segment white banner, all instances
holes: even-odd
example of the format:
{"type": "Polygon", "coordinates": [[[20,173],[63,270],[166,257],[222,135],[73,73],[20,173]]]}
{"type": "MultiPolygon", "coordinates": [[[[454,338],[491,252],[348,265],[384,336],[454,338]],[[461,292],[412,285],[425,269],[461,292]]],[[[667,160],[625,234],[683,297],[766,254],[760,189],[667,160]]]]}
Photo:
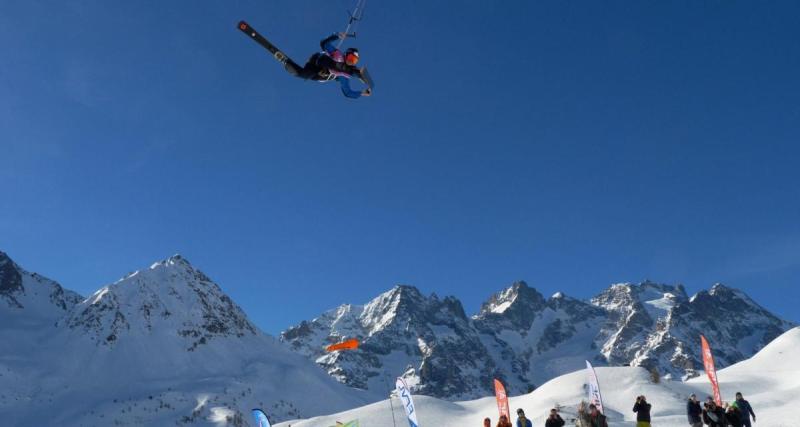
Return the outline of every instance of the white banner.
{"type": "Polygon", "coordinates": [[[599,384],[596,373],[593,367],[589,361],[586,361],[587,372],[588,380],[587,382],[588,386],[588,394],[589,402],[595,405],[600,413],[604,413],[601,394],[599,384]]]}
{"type": "Polygon", "coordinates": [[[410,422],[410,427],[418,427],[419,425],[417,420],[415,408],[413,402],[410,391],[406,383],[402,378],[398,377],[396,383],[396,387],[397,393],[403,404],[407,413],[409,424],[410,422]]]}

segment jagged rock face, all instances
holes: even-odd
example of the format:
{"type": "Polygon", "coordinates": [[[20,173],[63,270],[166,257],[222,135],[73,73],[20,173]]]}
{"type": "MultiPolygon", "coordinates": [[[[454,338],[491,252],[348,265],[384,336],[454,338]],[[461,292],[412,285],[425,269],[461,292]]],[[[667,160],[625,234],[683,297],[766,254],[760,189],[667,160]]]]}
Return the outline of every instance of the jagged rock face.
{"type": "Polygon", "coordinates": [[[22,306],[13,295],[18,294],[25,292],[22,284],[22,276],[10,258],[4,253],[0,251],[0,296],[2,296],[10,306],[22,308],[22,306]]]}
{"type": "MultiPolygon", "coordinates": [[[[711,343],[717,366],[724,367],[749,357],[794,325],[790,322],[784,321],[766,310],[740,291],[718,284],[709,291],[701,291],[690,299],[676,306],[667,320],[670,335],[676,342],[693,343],[692,349],[698,346],[700,334],[704,334],[711,343]]],[[[702,369],[702,360],[699,353],[694,351],[684,351],[673,363],[676,372],[686,363],[691,367],[702,369]]]]}
{"type": "Polygon", "coordinates": [[[582,368],[584,358],[598,364],[643,366],[673,378],[692,377],[701,369],[699,335],[703,332],[712,343],[718,366],[723,367],[748,357],[793,325],[769,313],[742,293],[719,285],[689,298],[683,287],[646,282],[639,284],[615,284],[589,301],[581,301],[558,293],[548,299],[522,281],[491,296],[474,317],[468,320],[456,298],[425,298],[414,288],[398,287],[363,306],[346,305],[282,333],[281,340],[292,349],[314,360],[340,381],[359,388],[388,387],[386,381],[375,381],[406,372],[416,392],[449,399],[461,399],[489,395],[491,377],[501,378],[511,393],[524,393],[552,377],[582,368]],[[359,351],[325,354],[321,348],[346,337],[360,337],[364,343],[359,351]]]}
{"type": "Polygon", "coordinates": [[[517,282],[507,289],[492,296],[473,319],[474,325],[497,364],[503,368],[501,377],[509,390],[518,393],[526,392],[550,378],[562,373],[566,366],[594,356],[596,352],[593,341],[598,320],[604,314],[602,309],[559,293],[547,299],[524,282],[517,282]],[[570,351],[564,352],[567,347],[570,351]]]}
{"type": "Polygon", "coordinates": [[[451,297],[440,299],[436,296],[425,297],[414,287],[398,286],[362,306],[345,305],[326,313],[310,322],[305,322],[282,333],[281,338],[290,348],[313,359],[341,382],[360,388],[389,390],[393,388],[394,378],[401,374],[420,391],[430,395],[461,397],[471,396],[468,391],[479,388],[484,394],[489,391],[495,370],[491,359],[482,345],[459,301],[451,297]],[[358,338],[362,343],[359,351],[324,353],[324,347],[347,337],[358,338]]]}
{"type": "MultiPolygon", "coordinates": [[[[612,365],[626,365],[637,359],[644,360],[641,353],[646,350],[651,333],[662,331],[666,328],[665,319],[675,305],[689,300],[682,286],[672,286],[645,282],[637,286],[626,284],[615,284],[591,300],[593,304],[606,310],[608,315],[605,324],[600,332],[599,340],[603,343],[601,351],[607,362],[612,365]]],[[[636,366],[647,366],[639,362],[636,366]]]]}
{"type": "Polygon", "coordinates": [[[528,330],[536,318],[537,313],[541,312],[546,307],[546,301],[542,295],[534,289],[527,286],[526,282],[516,282],[509,288],[495,294],[486,302],[482,306],[477,318],[483,320],[491,319],[493,326],[501,326],[496,323],[502,323],[505,328],[512,328],[521,331],[528,330]]]}
{"type": "Polygon", "coordinates": [[[637,286],[627,284],[616,285],[593,299],[593,303],[606,309],[610,315],[600,335],[604,343],[601,351],[611,365],[627,364],[649,368],[676,378],[695,377],[697,369],[702,369],[702,361],[699,351],[699,338],[702,333],[710,340],[718,367],[724,367],[751,356],[793,325],[778,318],[759,306],[743,293],[718,284],[709,291],[702,291],[689,299],[682,286],[668,286],[646,282],[637,286]]]}
{"type": "Polygon", "coordinates": [[[257,334],[256,329],[237,305],[210,279],[178,255],[154,264],[149,269],[137,271],[112,284],[102,288],[73,308],[60,324],[74,330],[81,330],[99,345],[113,346],[117,341],[127,335],[143,337],[156,331],[160,334],[171,333],[184,340],[187,351],[191,351],[217,337],[240,337],[257,334]]]}
{"type": "Polygon", "coordinates": [[[6,307],[10,310],[22,311],[30,319],[51,320],[64,314],[66,310],[78,303],[83,298],[75,292],[66,290],[57,283],[35,273],[30,273],[20,267],[4,252],[0,251],[0,309],[6,307]]]}

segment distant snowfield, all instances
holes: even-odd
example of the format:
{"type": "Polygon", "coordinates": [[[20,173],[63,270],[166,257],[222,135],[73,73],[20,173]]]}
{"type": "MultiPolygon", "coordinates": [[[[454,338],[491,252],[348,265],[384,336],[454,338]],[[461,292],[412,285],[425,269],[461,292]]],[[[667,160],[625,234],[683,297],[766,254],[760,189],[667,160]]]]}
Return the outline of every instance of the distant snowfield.
{"type": "MultiPolygon", "coordinates": [[[[758,418],[756,426],[777,427],[796,426],[796,401],[800,393],[800,328],[794,328],[779,337],[751,358],[719,371],[718,375],[723,400],[732,401],[736,392],[741,391],[753,406],[758,418]]],[[[632,409],[636,396],[644,394],[652,405],[653,426],[662,427],[684,427],[688,425],[685,411],[687,395],[695,392],[701,400],[711,393],[710,383],[704,374],[687,382],[666,381],[656,384],[651,382],[649,373],[643,368],[621,367],[600,367],[596,369],[610,426],[635,426],[635,414],[632,409]]],[[[522,407],[535,426],[542,426],[550,408],[559,405],[563,407],[562,416],[569,421],[575,414],[574,409],[584,396],[585,370],[580,370],[551,380],[529,394],[509,398],[512,413],[522,407]]],[[[491,418],[494,426],[497,420],[497,409],[494,397],[462,402],[450,402],[424,396],[414,396],[420,426],[452,427],[479,426],[485,417],[491,418]]],[[[402,407],[397,399],[393,399],[393,408],[387,400],[332,415],[280,423],[280,427],[312,427],[334,426],[337,420],[343,422],[358,419],[362,427],[408,426],[402,407]]]]}

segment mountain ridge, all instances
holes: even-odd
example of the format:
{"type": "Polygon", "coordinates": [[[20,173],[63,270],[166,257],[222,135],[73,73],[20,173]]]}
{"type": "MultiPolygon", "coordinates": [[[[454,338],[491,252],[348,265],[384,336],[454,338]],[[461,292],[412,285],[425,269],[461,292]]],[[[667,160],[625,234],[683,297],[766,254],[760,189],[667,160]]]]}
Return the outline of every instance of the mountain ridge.
{"type": "Polygon", "coordinates": [[[697,339],[702,332],[715,343],[714,352],[720,367],[727,366],[750,356],[794,324],[779,318],[760,306],[743,292],[718,283],[689,297],[682,285],[661,284],[649,280],[639,283],[615,283],[588,300],[575,299],[559,291],[548,299],[521,280],[489,296],[475,315],[465,316],[459,300],[454,297],[423,296],[417,288],[398,285],[363,305],[345,304],[321,316],[285,330],[279,338],[285,345],[313,360],[340,381],[352,386],[369,389],[371,385],[384,386],[370,378],[391,376],[391,372],[402,374],[416,392],[450,400],[481,397],[492,394],[491,381],[480,381],[487,374],[504,380],[510,392],[526,392],[547,380],[575,369],[586,359],[602,366],[641,366],[670,378],[692,378],[702,366],[697,339]],[[460,323],[458,334],[442,329],[443,322],[409,323],[403,333],[376,326],[396,318],[396,311],[378,309],[381,300],[393,292],[411,293],[417,302],[415,311],[402,316],[429,319],[432,302],[447,301],[455,309],[451,314],[453,322],[460,323]],[[358,355],[324,353],[323,346],[346,338],[359,338],[363,343],[358,355]],[[392,343],[403,349],[405,368],[390,358],[383,343],[392,343]],[[329,313],[343,311],[357,314],[331,328],[329,313]],[[462,366],[453,366],[445,350],[455,354],[470,354],[462,366]],[[743,327],[739,319],[747,319],[743,327]]]}

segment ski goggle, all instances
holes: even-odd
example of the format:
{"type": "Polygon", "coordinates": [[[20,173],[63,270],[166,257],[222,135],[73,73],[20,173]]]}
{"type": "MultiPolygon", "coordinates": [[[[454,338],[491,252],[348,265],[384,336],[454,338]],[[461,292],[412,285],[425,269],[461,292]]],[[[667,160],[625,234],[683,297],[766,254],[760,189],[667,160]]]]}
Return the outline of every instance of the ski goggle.
{"type": "Polygon", "coordinates": [[[357,52],[348,52],[345,57],[345,59],[346,63],[351,64],[355,64],[359,61],[359,56],[357,52]]]}

